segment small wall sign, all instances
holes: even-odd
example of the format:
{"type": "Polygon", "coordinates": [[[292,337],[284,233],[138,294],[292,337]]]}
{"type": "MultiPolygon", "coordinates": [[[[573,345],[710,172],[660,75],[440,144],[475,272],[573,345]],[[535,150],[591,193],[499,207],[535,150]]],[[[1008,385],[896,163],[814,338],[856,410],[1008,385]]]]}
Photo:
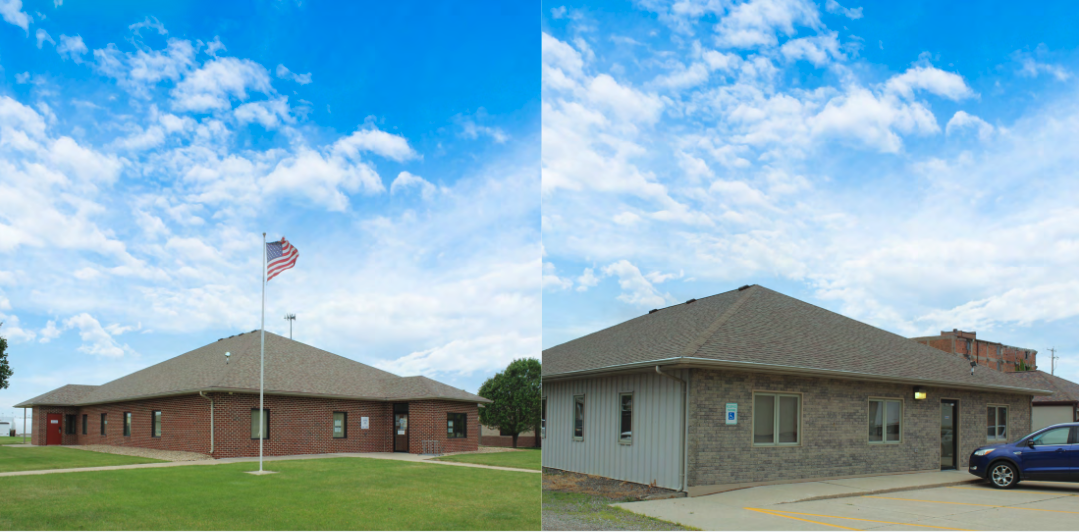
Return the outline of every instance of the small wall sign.
{"type": "Polygon", "coordinates": [[[726,403],[726,414],[725,421],[726,425],[737,425],[737,403],[726,403]]]}
{"type": "Polygon", "coordinates": [[[369,418],[367,417],[361,417],[361,429],[365,429],[363,430],[369,429],[369,418]]]}

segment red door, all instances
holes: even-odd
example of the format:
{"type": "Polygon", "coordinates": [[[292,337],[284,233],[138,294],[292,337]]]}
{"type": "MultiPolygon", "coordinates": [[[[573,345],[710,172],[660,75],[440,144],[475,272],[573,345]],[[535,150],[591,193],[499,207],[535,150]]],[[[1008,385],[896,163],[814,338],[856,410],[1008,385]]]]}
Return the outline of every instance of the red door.
{"type": "Polygon", "coordinates": [[[46,445],[62,445],[62,414],[47,414],[46,427],[46,445]]]}

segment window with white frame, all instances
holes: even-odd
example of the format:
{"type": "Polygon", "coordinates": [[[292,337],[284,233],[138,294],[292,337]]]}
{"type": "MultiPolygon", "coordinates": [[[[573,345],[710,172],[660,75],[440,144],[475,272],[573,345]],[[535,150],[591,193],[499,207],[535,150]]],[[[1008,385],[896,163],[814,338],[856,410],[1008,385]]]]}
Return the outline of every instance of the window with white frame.
{"type": "Polygon", "coordinates": [[[620,427],[619,442],[627,444],[632,443],[633,431],[633,393],[620,393],[620,427]]]}
{"type": "Polygon", "coordinates": [[[546,426],[547,398],[543,397],[541,400],[540,432],[540,437],[545,439],[546,435],[546,426]]]}
{"type": "Polygon", "coordinates": [[[869,399],[869,407],[868,426],[870,443],[899,443],[901,439],[902,409],[902,401],[891,399],[869,399]]]}
{"type": "Polygon", "coordinates": [[[800,409],[801,396],[794,394],[768,393],[755,393],[753,400],[753,445],[795,445],[800,443],[800,409]]]}
{"type": "Polygon", "coordinates": [[[1001,406],[989,405],[987,413],[987,436],[989,441],[1006,441],[1007,435],[1007,412],[1008,410],[1006,406],[1001,406]]]}
{"type": "Polygon", "coordinates": [[[585,396],[581,395],[573,396],[573,411],[574,427],[573,438],[576,440],[583,440],[584,436],[583,425],[584,427],[585,403],[585,396]]]}

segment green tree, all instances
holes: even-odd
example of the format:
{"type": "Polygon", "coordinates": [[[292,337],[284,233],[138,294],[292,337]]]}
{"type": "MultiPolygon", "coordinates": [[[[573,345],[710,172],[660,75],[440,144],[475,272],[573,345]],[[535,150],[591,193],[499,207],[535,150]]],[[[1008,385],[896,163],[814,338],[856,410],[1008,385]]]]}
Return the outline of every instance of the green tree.
{"type": "Polygon", "coordinates": [[[517,447],[519,433],[532,429],[538,431],[540,412],[541,390],[541,364],[539,360],[531,358],[513,360],[505,370],[486,380],[479,390],[479,395],[493,401],[480,408],[480,420],[482,424],[512,434],[513,447],[517,447]]]}
{"type": "MultiPolygon", "coordinates": [[[[7,359],[6,349],[7,347],[7,342],[5,338],[0,337],[0,389],[5,389],[9,387],[10,382],[10,378],[13,374],[7,359]]],[[[0,326],[1,328],[4,322],[0,322],[0,326]]]]}

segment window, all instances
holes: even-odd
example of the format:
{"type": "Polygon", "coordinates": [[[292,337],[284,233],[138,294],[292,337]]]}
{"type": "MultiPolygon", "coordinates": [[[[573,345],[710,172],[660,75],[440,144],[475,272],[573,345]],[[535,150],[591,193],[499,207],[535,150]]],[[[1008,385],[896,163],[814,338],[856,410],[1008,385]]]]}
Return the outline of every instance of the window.
{"type": "Polygon", "coordinates": [[[85,435],[87,434],[88,426],[88,415],[83,413],[82,418],[82,434],[85,435]]]}
{"type": "Polygon", "coordinates": [[[447,438],[467,438],[467,415],[463,413],[447,413],[447,438]]]}
{"type": "Polygon", "coordinates": [[[546,420],[547,402],[547,398],[543,397],[541,400],[541,406],[540,429],[540,434],[541,438],[546,438],[546,420]]]}
{"type": "Polygon", "coordinates": [[[107,419],[107,414],[103,412],[100,416],[100,432],[102,436],[106,435],[107,419]]]}
{"type": "Polygon", "coordinates": [[[76,434],[76,415],[72,414],[66,414],[65,417],[65,434],[76,434]]]}
{"type": "Polygon", "coordinates": [[[162,413],[160,410],[152,411],[152,428],[151,437],[160,437],[162,429],[162,413]]]}
{"type": "Polygon", "coordinates": [[[131,434],[131,412],[123,412],[123,435],[128,438],[131,434]]]}
{"type": "Polygon", "coordinates": [[[269,439],[270,419],[269,409],[262,410],[262,416],[258,415],[260,409],[253,408],[251,412],[251,439],[259,439],[260,419],[264,430],[262,434],[262,439],[269,439]]]}
{"type": "Polygon", "coordinates": [[[585,396],[581,395],[573,396],[574,404],[573,408],[574,412],[573,417],[574,421],[573,438],[579,441],[583,441],[584,436],[583,431],[585,407],[585,396]]]}
{"type": "Polygon", "coordinates": [[[347,438],[347,412],[333,412],[333,438],[347,438]]]}
{"type": "Polygon", "coordinates": [[[1031,440],[1035,446],[1040,445],[1068,445],[1070,429],[1069,427],[1062,427],[1061,428],[1051,429],[1036,436],[1031,440]]]}
{"type": "Polygon", "coordinates": [[[901,437],[902,400],[869,399],[869,443],[900,443],[901,437]]]}
{"type": "Polygon", "coordinates": [[[800,415],[800,396],[792,394],[754,393],[753,412],[753,444],[758,445],[793,445],[799,443],[800,415]]]}
{"type": "Polygon", "coordinates": [[[620,396],[620,428],[619,443],[632,443],[633,400],[633,393],[622,393],[620,396]]]}
{"type": "Polygon", "coordinates": [[[989,405],[987,413],[987,435],[989,441],[1006,441],[1007,437],[1007,406],[995,406],[989,405]]]}

